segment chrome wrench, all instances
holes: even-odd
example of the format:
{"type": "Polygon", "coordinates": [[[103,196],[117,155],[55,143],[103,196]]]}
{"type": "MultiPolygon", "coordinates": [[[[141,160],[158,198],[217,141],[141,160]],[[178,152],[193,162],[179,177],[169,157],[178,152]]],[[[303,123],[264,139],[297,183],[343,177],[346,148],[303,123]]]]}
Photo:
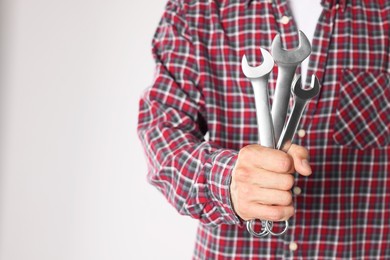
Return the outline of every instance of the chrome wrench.
{"type": "Polygon", "coordinates": [[[246,55],[243,56],[242,61],[242,70],[244,74],[251,82],[254,94],[258,128],[258,132],[261,146],[264,146],[274,148],[275,146],[275,142],[273,126],[272,119],[270,112],[268,88],[267,89],[269,75],[272,70],[274,66],[274,61],[270,53],[264,49],[260,48],[262,54],[263,60],[262,64],[256,67],[252,67],[248,64],[247,60],[246,55]]]}
{"type": "Polygon", "coordinates": [[[283,50],[280,35],[276,35],[272,43],[271,50],[272,55],[278,67],[278,74],[271,113],[272,115],[276,143],[278,142],[285,123],[290,96],[291,85],[297,66],[311,54],[311,46],[310,42],[303,32],[299,30],[299,47],[293,50],[283,50]]]}
{"type": "Polygon", "coordinates": [[[318,79],[315,75],[311,75],[311,86],[308,90],[302,89],[301,80],[301,76],[299,76],[294,80],[293,84],[292,91],[294,95],[294,105],[292,111],[285,128],[284,128],[278,143],[277,145],[277,149],[287,152],[291,145],[293,140],[293,138],[297,129],[305,108],[308,102],[318,94],[320,90],[320,84],[318,79]]]}
{"type": "MultiPolygon", "coordinates": [[[[269,52],[260,47],[263,58],[263,63],[256,67],[252,67],[248,64],[245,54],[242,59],[242,70],[244,74],[251,82],[253,88],[255,100],[259,139],[261,145],[266,147],[275,148],[275,143],[272,119],[270,111],[268,89],[267,87],[269,75],[274,66],[274,61],[269,52]]],[[[256,220],[251,220],[246,222],[248,232],[256,237],[263,237],[271,233],[273,224],[271,221],[262,221],[262,230],[258,233],[252,229],[256,220]]],[[[288,223],[286,220],[286,227],[283,233],[287,230],[288,223]]],[[[274,235],[278,235],[278,233],[273,233],[274,235]]]]}

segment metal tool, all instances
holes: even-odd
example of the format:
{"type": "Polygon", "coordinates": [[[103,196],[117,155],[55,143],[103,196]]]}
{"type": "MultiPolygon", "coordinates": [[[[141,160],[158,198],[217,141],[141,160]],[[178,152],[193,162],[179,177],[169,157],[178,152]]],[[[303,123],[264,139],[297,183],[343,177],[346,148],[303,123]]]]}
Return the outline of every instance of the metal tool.
{"type": "Polygon", "coordinates": [[[242,61],[242,70],[244,74],[251,82],[253,89],[255,100],[256,111],[258,127],[258,132],[261,146],[264,146],[273,148],[275,147],[275,143],[272,119],[270,112],[269,99],[268,89],[267,88],[269,75],[272,70],[274,66],[274,61],[270,53],[264,49],[260,48],[262,54],[263,60],[262,64],[256,67],[252,67],[248,64],[247,60],[246,55],[243,56],[242,61]]]}
{"type": "MultiPolygon", "coordinates": [[[[261,145],[266,147],[275,148],[275,143],[272,119],[270,111],[268,90],[267,88],[269,75],[274,66],[274,61],[269,52],[260,47],[263,58],[262,64],[256,67],[252,67],[248,64],[245,54],[242,59],[242,70],[244,74],[251,82],[254,91],[255,101],[259,135],[261,145]]],[[[269,221],[262,221],[262,230],[258,233],[252,229],[256,220],[251,220],[246,222],[248,232],[256,237],[263,237],[271,233],[275,235],[279,235],[279,233],[272,233],[273,222],[269,221]]],[[[286,221],[286,226],[281,235],[287,230],[288,222],[286,221]]]]}
{"type": "Polygon", "coordinates": [[[299,47],[293,50],[285,50],[282,46],[280,35],[276,35],[272,43],[271,50],[272,55],[278,67],[278,74],[272,108],[271,112],[272,116],[276,143],[278,142],[285,123],[290,95],[291,85],[297,66],[311,54],[311,46],[310,42],[303,32],[299,30],[299,47]]]}
{"type": "Polygon", "coordinates": [[[292,90],[295,98],[294,101],[294,105],[291,113],[285,128],[284,128],[278,143],[277,145],[277,149],[287,152],[291,145],[296,131],[305,108],[308,102],[319,93],[320,89],[320,84],[318,79],[315,75],[311,75],[311,88],[306,90],[302,89],[301,80],[301,76],[299,76],[294,80],[292,90]]]}

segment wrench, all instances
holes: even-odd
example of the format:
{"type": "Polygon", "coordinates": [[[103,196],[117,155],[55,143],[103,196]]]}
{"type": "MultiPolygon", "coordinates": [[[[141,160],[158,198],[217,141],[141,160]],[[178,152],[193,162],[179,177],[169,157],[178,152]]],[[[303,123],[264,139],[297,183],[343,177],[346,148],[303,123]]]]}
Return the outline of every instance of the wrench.
{"type": "MultiPolygon", "coordinates": [[[[272,119],[270,112],[268,89],[267,88],[269,75],[274,66],[274,61],[269,52],[260,47],[263,58],[263,62],[260,66],[252,67],[248,64],[245,54],[242,59],[242,70],[244,74],[251,82],[253,88],[255,99],[256,111],[260,143],[261,145],[272,148],[275,148],[275,143],[272,119]]],[[[287,231],[288,223],[286,220],[285,229],[280,233],[276,233],[272,232],[273,222],[269,221],[261,221],[262,227],[261,231],[258,233],[252,229],[256,220],[251,220],[246,222],[248,232],[256,237],[263,237],[269,234],[280,235],[287,231]]]]}
{"type": "Polygon", "coordinates": [[[269,75],[272,70],[274,66],[274,61],[270,53],[264,49],[260,48],[263,58],[263,63],[256,67],[252,67],[248,64],[247,60],[246,55],[243,56],[242,61],[242,70],[244,74],[251,82],[254,94],[255,100],[256,111],[258,128],[258,132],[261,145],[268,147],[275,148],[275,141],[272,120],[270,112],[268,89],[267,88],[269,75]]]}
{"type": "Polygon", "coordinates": [[[302,31],[299,31],[299,47],[293,50],[283,50],[280,35],[276,35],[272,43],[271,50],[272,55],[277,65],[279,70],[276,85],[272,108],[272,116],[276,143],[278,142],[285,123],[290,96],[291,85],[297,66],[311,54],[311,45],[308,39],[302,31]]]}
{"type": "Polygon", "coordinates": [[[294,135],[298,127],[301,118],[305,108],[308,102],[319,93],[320,89],[320,84],[318,78],[314,75],[311,76],[311,88],[306,90],[302,89],[301,80],[300,74],[293,83],[292,91],[295,97],[294,105],[292,111],[285,128],[284,128],[278,143],[277,145],[277,149],[287,152],[291,145],[293,140],[294,135]]]}

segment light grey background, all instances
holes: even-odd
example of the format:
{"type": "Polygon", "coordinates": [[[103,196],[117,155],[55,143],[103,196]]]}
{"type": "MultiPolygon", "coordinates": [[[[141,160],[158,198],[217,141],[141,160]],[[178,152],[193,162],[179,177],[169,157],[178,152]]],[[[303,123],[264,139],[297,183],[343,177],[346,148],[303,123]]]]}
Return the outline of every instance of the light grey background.
{"type": "Polygon", "coordinates": [[[0,260],[6,260],[147,259],[191,259],[197,221],[179,215],[158,191],[146,182],[146,161],[136,134],[138,100],[141,93],[152,82],[154,65],[150,50],[150,42],[165,5],[165,0],[136,1],[130,0],[0,0],[1,49],[0,100],[0,260]]]}

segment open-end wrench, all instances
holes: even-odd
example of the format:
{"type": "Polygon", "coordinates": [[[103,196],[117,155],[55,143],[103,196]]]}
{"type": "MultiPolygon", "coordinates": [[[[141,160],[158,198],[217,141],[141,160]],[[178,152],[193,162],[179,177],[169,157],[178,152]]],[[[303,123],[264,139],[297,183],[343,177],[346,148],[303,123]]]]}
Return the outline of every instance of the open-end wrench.
{"type": "Polygon", "coordinates": [[[294,135],[298,127],[301,118],[305,108],[308,102],[319,93],[320,89],[320,84],[318,79],[315,75],[311,75],[311,88],[306,90],[302,89],[301,80],[301,76],[298,76],[293,83],[292,91],[294,95],[294,105],[292,111],[285,128],[284,128],[280,138],[277,145],[277,149],[287,152],[291,145],[293,140],[294,135]]]}
{"type": "Polygon", "coordinates": [[[253,67],[248,64],[246,57],[246,55],[243,56],[242,61],[242,70],[244,74],[251,82],[254,94],[258,128],[258,132],[261,145],[268,147],[275,148],[275,142],[272,119],[271,117],[270,110],[268,88],[267,89],[269,75],[272,70],[274,66],[274,61],[270,53],[264,49],[260,47],[263,59],[262,64],[256,67],[253,67]]]}
{"type": "Polygon", "coordinates": [[[285,50],[282,46],[280,35],[276,35],[272,43],[271,50],[272,55],[278,67],[278,74],[272,108],[272,116],[276,143],[278,142],[285,123],[290,96],[291,85],[297,66],[311,54],[311,46],[310,42],[303,32],[299,30],[299,47],[293,50],[285,50]]]}
{"type": "MultiPolygon", "coordinates": [[[[242,70],[244,74],[251,82],[253,88],[255,100],[258,129],[260,144],[266,147],[275,148],[275,143],[272,119],[270,111],[268,89],[267,87],[269,74],[272,70],[275,62],[269,52],[261,48],[263,59],[262,64],[256,67],[252,67],[248,64],[245,54],[242,59],[242,70]]],[[[279,233],[272,233],[272,229],[273,223],[270,221],[262,221],[262,228],[259,233],[253,230],[253,227],[256,220],[251,220],[246,222],[248,232],[256,237],[263,237],[271,233],[275,235],[279,235],[279,233]]],[[[288,223],[286,220],[286,225],[283,234],[287,229],[288,223]]]]}

